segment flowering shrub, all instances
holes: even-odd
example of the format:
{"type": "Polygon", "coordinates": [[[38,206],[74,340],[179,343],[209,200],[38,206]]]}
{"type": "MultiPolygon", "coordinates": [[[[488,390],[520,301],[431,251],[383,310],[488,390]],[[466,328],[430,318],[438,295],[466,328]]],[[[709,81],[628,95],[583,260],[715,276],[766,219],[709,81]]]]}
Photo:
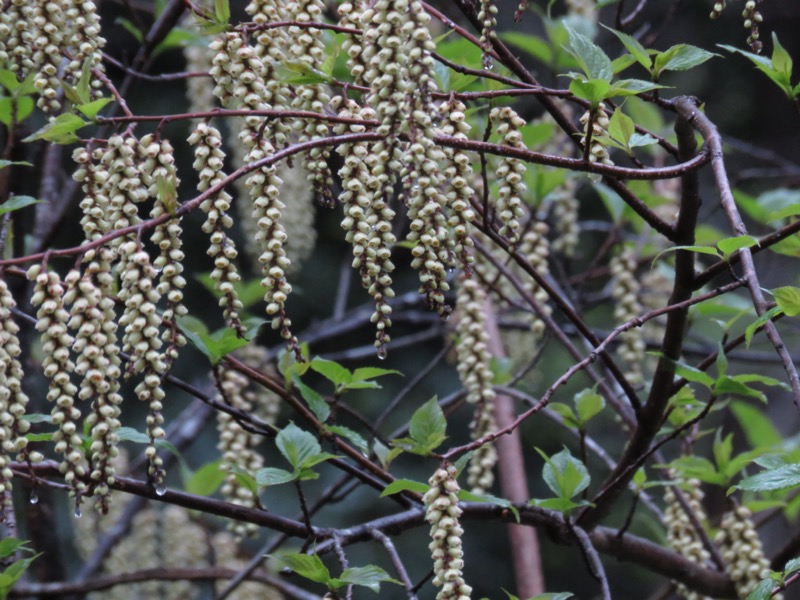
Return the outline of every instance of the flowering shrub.
{"type": "MultiPolygon", "coordinates": [[[[92,0],[5,0],[0,15],[0,517],[8,566],[0,583],[1,597],[83,595],[245,598],[354,598],[366,588],[384,597],[445,599],[510,598],[596,597],[775,598],[800,580],[800,534],[769,537],[768,521],[797,528],[800,453],[780,432],[800,407],[797,336],[800,195],[790,186],[800,166],[752,143],[728,139],[693,95],[692,74],[752,63],[761,86],[778,86],[788,107],[800,107],[800,87],[770,2],[737,2],[747,35],[709,50],[688,39],[664,48],[670,20],[705,18],[643,0],[520,2],[515,12],[491,0],[440,7],[417,0],[250,2],[245,6],[177,0],[98,8],[92,0]],[[732,147],[768,164],[731,176],[732,147]],[[74,544],[82,565],[63,559],[66,544],[74,544]],[[636,577],[612,567],[617,560],[637,566],[636,577]]],[[[716,24],[730,19],[725,1],[704,7],[716,24]]]]}

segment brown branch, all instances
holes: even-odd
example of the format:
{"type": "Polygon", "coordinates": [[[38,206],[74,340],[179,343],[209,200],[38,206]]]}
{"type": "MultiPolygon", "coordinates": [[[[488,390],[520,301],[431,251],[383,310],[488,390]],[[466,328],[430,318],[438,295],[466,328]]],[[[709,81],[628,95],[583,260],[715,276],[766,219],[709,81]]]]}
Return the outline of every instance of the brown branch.
{"type": "MultiPolygon", "coordinates": [[[[735,202],[726,171],[721,137],[716,127],[699,108],[695,100],[687,97],[674,99],[673,105],[678,114],[702,135],[711,153],[712,168],[721,205],[733,232],[737,235],[748,235],[747,229],[742,219],[735,202]]],[[[773,322],[769,320],[765,325],[766,334],[779,356],[791,385],[795,407],[800,411],[800,377],[790,354],[773,322]]],[[[749,248],[742,248],[739,252],[744,277],[756,312],[759,316],[767,310],[767,304],[762,291],[754,265],[752,253],[749,248]]]]}

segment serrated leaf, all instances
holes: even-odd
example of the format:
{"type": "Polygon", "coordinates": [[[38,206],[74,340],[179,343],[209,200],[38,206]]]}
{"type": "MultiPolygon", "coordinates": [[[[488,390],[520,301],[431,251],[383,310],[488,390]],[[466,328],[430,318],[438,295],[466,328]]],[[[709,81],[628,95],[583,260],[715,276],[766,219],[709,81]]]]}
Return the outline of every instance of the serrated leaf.
{"type": "Polygon", "coordinates": [[[652,58],[638,40],[629,35],[603,25],[608,30],[612,32],[620,41],[625,47],[633,58],[646,69],[650,71],[652,64],[652,58]]]}
{"type": "Polygon", "coordinates": [[[770,579],[764,579],[758,583],[748,595],[746,600],[770,600],[772,597],[772,593],[774,586],[774,582],[770,579]]]}
{"type": "Polygon", "coordinates": [[[730,52],[736,53],[746,57],[763,73],[769,77],[787,96],[790,100],[794,98],[794,91],[789,80],[783,71],[775,68],[771,60],[763,56],[742,50],[728,45],[718,44],[718,46],[730,52]]]}
{"type": "Polygon", "coordinates": [[[20,85],[20,83],[14,71],[4,69],[0,71],[0,86],[6,89],[9,93],[13,94],[17,90],[20,85]]]}
{"type": "Polygon", "coordinates": [[[766,403],[767,399],[765,394],[759,390],[754,389],[731,377],[725,376],[718,379],[715,383],[714,388],[714,392],[718,395],[728,394],[754,398],[766,403]]]}
{"type": "Polygon", "coordinates": [[[563,498],[550,498],[548,499],[539,499],[533,500],[529,503],[545,510],[552,510],[564,513],[570,512],[577,508],[584,507],[593,506],[593,504],[585,500],[575,501],[563,498]]]}
{"type": "Polygon", "coordinates": [[[542,477],[549,488],[562,500],[569,500],[584,490],[589,486],[591,479],[588,471],[581,461],[572,456],[567,448],[549,458],[543,453],[537,449],[547,463],[543,466],[542,477]]]}
{"type": "Polygon", "coordinates": [[[287,553],[281,555],[271,556],[271,557],[302,577],[318,583],[327,585],[332,578],[328,569],[317,555],[311,555],[296,553],[287,553]]]}
{"type": "Polygon", "coordinates": [[[630,154],[629,140],[635,131],[635,125],[632,119],[626,115],[617,107],[609,120],[608,133],[611,138],[620,144],[624,150],[630,154]]]}
{"type": "Polygon", "coordinates": [[[577,415],[582,425],[584,425],[592,418],[605,408],[605,400],[593,389],[585,389],[577,394],[574,399],[577,415]]]}
{"type": "Polygon", "coordinates": [[[787,316],[792,317],[800,315],[800,288],[789,286],[776,288],[772,291],[779,309],[787,316]]]}
{"type": "Polygon", "coordinates": [[[389,576],[387,572],[375,565],[368,565],[361,567],[353,567],[345,569],[336,580],[344,585],[350,584],[365,587],[376,593],[380,593],[380,584],[384,582],[394,583],[402,586],[401,582],[389,576]]]}
{"type": "Polygon", "coordinates": [[[352,443],[364,456],[368,456],[369,452],[368,442],[357,432],[345,426],[332,425],[325,428],[330,432],[334,433],[346,439],[352,443]]]}
{"type": "Polygon", "coordinates": [[[409,426],[409,433],[410,437],[415,443],[431,452],[444,442],[447,423],[443,412],[438,403],[437,397],[435,396],[414,412],[411,418],[409,426]]]}
{"type": "Polygon", "coordinates": [[[792,559],[788,561],[784,567],[783,571],[785,575],[788,575],[799,570],[800,570],[800,557],[792,559]]]}
{"type": "Polygon", "coordinates": [[[604,99],[608,97],[611,86],[607,81],[596,79],[582,80],[584,79],[573,79],[570,83],[569,89],[572,94],[581,99],[585,100],[590,103],[593,107],[597,107],[604,99]]]}
{"type": "Polygon", "coordinates": [[[716,245],[718,249],[722,252],[723,257],[726,259],[735,252],[743,248],[748,248],[759,245],[758,239],[748,235],[742,235],[740,236],[726,238],[718,241],[716,245]]]}
{"type": "Polygon", "coordinates": [[[34,204],[44,203],[45,201],[36,199],[30,196],[22,195],[20,196],[13,196],[1,205],[0,206],[0,215],[21,209],[34,204]]]}
{"type": "Polygon", "coordinates": [[[229,0],[214,0],[215,17],[217,22],[221,24],[225,24],[229,23],[231,15],[229,0]]]}
{"type": "Polygon", "coordinates": [[[565,425],[572,428],[577,428],[580,426],[580,422],[572,408],[565,404],[559,403],[551,403],[549,406],[550,409],[561,417],[565,425]]]}
{"type": "Polygon", "coordinates": [[[665,89],[665,86],[642,80],[634,79],[623,79],[612,84],[608,93],[608,97],[622,97],[635,96],[639,94],[657,89],[665,89]]]}
{"type": "Polygon", "coordinates": [[[271,467],[265,467],[258,470],[255,476],[255,480],[259,488],[263,488],[278,485],[280,485],[291,482],[298,478],[298,474],[283,469],[271,467]]]}
{"type": "Polygon", "coordinates": [[[28,543],[28,541],[11,537],[0,539],[0,559],[3,558],[10,557],[21,549],[30,552],[31,550],[25,547],[28,543]]]}
{"type": "Polygon", "coordinates": [[[579,33],[570,27],[565,27],[569,37],[569,43],[566,49],[575,57],[588,79],[603,80],[609,83],[613,75],[613,69],[611,61],[602,49],[585,36],[579,33]]]}
{"type": "Polygon", "coordinates": [[[376,367],[362,367],[356,369],[352,374],[352,381],[355,382],[363,381],[389,375],[398,375],[403,376],[403,373],[399,371],[391,369],[384,369],[376,367]]]}
{"type": "Polygon", "coordinates": [[[421,494],[427,492],[430,487],[429,485],[425,483],[407,479],[397,479],[386,486],[379,496],[384,497],[407,491],[410,491],[421,494]]]}
{"type": "Polygon", "coordinates": [[[331,410],[330,406],[320,394],[304,383],[296,373],[292,373],[291,377],[294,384],[300,392],[301,396],[307,403],[311,410],[320,422],[324,423],[330,415],[331,410]]]}
{"type": "Polygon", "coordinates": [[[221,467],[221,460],[217,460],[206,464],[196,470],[186,482],[185,488],[188,493],[200,496],[211,496],[224,482],[226,477],[226,473],[221,467]]]}
{"type": "Polygon", "coordinates": [[[309,460],[313,457],[322,453],[321,447],[315,436],[310,433],[299,428],[294,423],[290,423],[280,431],[276,437],[276,445],[281,453],[292,466],[296,470],[303,468],[305,462],[309,460]]]}
{"type": "Polygon", "coordinates": [[[258,498],[260,490],[254,476],[246,470],[236,464],[232,464],[228,469],[228,471],[234,474],[237,483],[251,492],[255,498],[258,498]]]}
{"type": "Polygon", "coordinates": [[[337,387],[345,385],[352,381],[352,373],[346,368],[336,362],[320,358],[315,356],[311,363],[311,369],[325,377],[337,387]]]}
{"type": "Polygon", "coordinates": [[[91,120],[95,120],[98,113],[109,103],[113,101],[113,99],[108,97],[103,97],[85,104],[76,105],[76,108],[86,117],[91,120]]]}
{"type": "Polygon", "coordinates": [[[695,67],[718,55],[688,44],[678,44],[661,53],[657,54],[654,63],[654,70],[657,77],[664,71],[684,71],[695,67]]]}
{"type": "Polygon", "coordinates": [[[30,142],[38,140],[44,140],[59,144],[68,144],[79,140],[75,132],[85,126],[90,125],[90,123],[85,121],[78,116],[72,113],[63,113],[29,136],[21,140],[24,142],[30,142]]]}
{"type": "Polygon", "coordinates": [[[758,317],[754,322],[747,326],[745,333],[745,340],[747,348],[749,348],[752,338],[756,331],[775,316],[782,312],[779,306],[775,306],[758,317]]]}
{"type": "Polygon", "coordinates": [[[765,416],[761,410],[742,401],[732,402],[731,409],[745,435],[751,447],[755,448],[759,447],[766,448],[774,447],[781,443],[782,437],[773,425],[770,419],[765,416]]]}
{"type": "Polygon", "coordinates": [[[800,486],[800,464],[788,464],[774,469],[770,469],[744,479],[733,487],[746,491],[761,492],[788,490],[800,486]]]}
{"type": "Polygon", "coordinates": [[[703,482],[721,485],[725,483],[725,479],[717,470],[714,464],[707,459],[697,456],[683,456],[669,463],[670,468],[675,469],[682,477],[687,479],[696,478],[703,482]]]}
{"type": "Polygon", "coordinates": [[[675,362],[675,374],[680,377],[682,377],[688,381],[699,383],[710,389],[714,383],[714,379],[704,372],[694,367],[679,362],[675,362]]]}

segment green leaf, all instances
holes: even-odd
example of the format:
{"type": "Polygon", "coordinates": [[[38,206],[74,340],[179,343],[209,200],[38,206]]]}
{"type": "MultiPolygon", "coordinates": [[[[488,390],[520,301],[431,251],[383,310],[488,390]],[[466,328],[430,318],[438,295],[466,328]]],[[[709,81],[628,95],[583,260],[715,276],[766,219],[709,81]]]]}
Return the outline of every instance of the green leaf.
{"type": "Polygon", "coordinates": [[[589,486],[591,479],[587,469],[582,462],[572,456],[567,448],[549,458],[540,450],[536,449],[546,462],[542,472],[543,479],[549,488],[562,500],[569,500],[584,490],[589,486]]]}
{"type": "Polygon", "coordinates": [[[0,159],[0,169],[6,168],[13,165],[22,166],[33,166],[32,164],[26,161],[12,161],[8,160],[0,159]]]}
{"type": "Polygon", "coordinates": [[[800,315],[800,288],[788,286],[772,289],[778,308],[787,316],[792,317],[800,315]]]}
{"type": "Polygon", "coordinates": [[[608,30],[612,32],[622,43],[634,59],[646,69],[650,71],[653,62],[651,57],[639,41],[629,35],[603,25],[608,30]]]}
{"type": "Polygon", "coordinates": [[[784,567],[783,571],[784,575],[788,575],[799,570],[800,570],[800,557],[794,558],[788,561],[784,567]]]}
{"type": "Polygon", "coordinates": [[[376,593],[380,593],[380,583],[387,582],[402,585],[401,582],[390,577],[387,572],[375,565],[368,565],[361,567],[353,567],[345,569],[337,580],[344,585],[350,584],[365,587],[376,593]]]}
{"type": "Polygon", "coordinates": [[[381,493],[380,497],[384,497],[392,495],[405,491],[410,491],[421,494],[427,492],[430,487],[429,485],[425,483],[407,479],[397,479],[387,485],[381,493]]]}
{"type": "Polygon", "coordinates": [[[0,86],[4,87],[6,90],[12,94],[17,90],[20,84],[15,72],[7,69],[2,69],[4,70],[0,70],[0,86]]]}
{"type": "Polygon", "coordinates": [[[30,552],[30,548],[26,548],[26,546],[29,542],[25,540],[21,540],[13,537],[8,537],[6,538],[0,539],[0,558],[6,558],[11,556],[20,550],[23,549],[30,552]]]}
{"type": "Polygon", "coordinates": [[[722,439],[721,430],[717,429],[714,442],[712,448],[712,450],[718,472],[725,473],[731,458],[731,456],[733,449],[733,434],[729,434],[722,439]]]}
{"type": "Polygon", "coordinates": [[[747,491],[760,492],[785,490],[794,488],[800,486],[800,464],[795,463],[786,465],[773,469],[769,469],[752,476],[743,479],[735,488],[747,491]]]}
{"type": "Polygon", "coordinates": [[[300,576],[315,582],[327,585],[331,578],[330,572],[318,556],[298,553],[288,553],[277,556],[270,556],[300,576]]]}
{"type": "Polygon", "coordinates": [[[214,3],[215,17],[218,23],[223,24],[221,23],[227,24],[230,20],[231,14],[229,2],[228,0],[215,0],[214,3]]]}
{"type": "Polygon", "coordinates": [[[772,32],[773,50],[771,58],[771,63],[774,70],[781,75],[783,81],[790,82],[793,68],[793,62],[791,56],[780,43],[775,32],[772,32]]]}
{"type": "Polygon", "coordinates": [[[683,456],[669,463],[670,468],[674,469],[680,473],[681,477],[688,479],[695,478],[703,482],[719,485],[725,485],[725,479],[717,470],[714,464],[702,457],[696,456],[683,456]]]}
{"type": "Polygon", "coordinates": [[[409,434],[411,439],[422,448],[426,449],[428,453],[433,451],[443,443],[446,438],[445,432],[447,423],[443,412],[438,403],[437,397],[435,396],[414,412],[411,418],[409,428],[409,434]]]}
{"type": "Polygon", "coordinates": [[[718,241],[716,245],[725,259],[729,258],[734,252],[743,248],[748,248],[759,245],[759,243],[757,239],[749,235],[742,235],[740,236],[726,238],[718,241]]]}
{"type": "Polygon", "coordinates": [[[324,423],[330,415],[331,410],[329,405],[321,395],[304,383],[296,373],[292,373],[291,376],[292,381],[299,391],[301,395],[308,405],[311,410],[320,422],[324,423]]]}
{"type": "Polygon", "coordinates": [[[75,132],[83,127],[92,124],[72,113],[63,113],[29,136],[21,140],[24,142],[31,142],[39,139],[59,144],[68,144],[78,141],[79,139],[75,132]]]}
{"type": "Polygon", "coordinates": [[[731,409],[751,447],[756,448],[768,448],[777,446],[781,443],[783,438],[773,425],[770,419],[765,416],[761,410],[742,401],[736,401],[731,404],[731,409]]]}
{"type": "Polygon", "coordinates": [[[369,456],[369,447],[367,441],[357,432],[345,426],[332,425],[326,427],[326,430],[330,432],[338,435],[348,440],[365,456],[369,456]]]}
{"type": "Polygon", "coordinates": [[[28,206],[40,203],[44,203],[45,201],[36,199],[30,196],[21,195],[23,196],[13,196],[1,205],[0,206],[0,215],[4,214],[24,208],[28,206]]]}
{"type": "Polygon", "coordinates": [[[575,501],[563,498],[551,498],[547,499],[537,499],[530,501],[530,504],[544,509],[557,511],[563,513],[567,513],[581,507],[593,506],[593,504],[585,500],[575,501]]]}
{"type": "Polygon", "coordinates": [[[352,381],[352,373],[346,368],[336,362],[320,358],[315,356],[311,363],[311,369],[315,371],[333,383],[337,387],[346,385],[352,381]]]}
{"type": "Polygon", "coordinates": [[[675,374],[680,377],[682,377],[691,382],[699,383],[709,389],[714,385],[714,379],[704,372],[694,367],[679,362],[675,362],[675,374]]]}
{"type": "Polygon", "coordinates": [[[48,414],[36,413],[22,415],[22,419],[32,424],[43,423],[52,423],[52,416],[48,414]]]}
{"type": "Polygon", "coordinates": [[[466,490],[460,490],[457,496],[459,500],[469,502],[480,502],[493,504],[508,509],[514,516],[518,524],[520,521],[520,517],[518,509],[509,500],[489,494],[476,494],[466,490]]]}
{"type": "Polygon", "coordinates": [[[635,132],[635,125],[632,119],[623,113],[620,108],[616,108],[613,113],[609,121],[608,132],[609,136],[615,141],[619,143],[625,151],[629,154],[631,153],[629,142],[630,138],[635,132]]]}
{"type": "Polygon", "coordinates": [[[575,57],[579,65],[588,79],[603,80],[610,83],[613,74],[613,69],[611,61],[602,49],[585,36],[579,33],[570,27],[566,27],[569,38],[569,43],[566,49],[575,57]]]}
{"type": "Polygon", "coordinates": [[[292,473],[283,469],[271,467],[266,467],[258,470],[255,475],[256,484],[261,488],[272,486],[279,485],[291,482],[298,478],[298,473],[292,473]]]}
{"type": "Polygon", "coordinates": [[[260,490],[254,476],[240,466],[233,464],[226,471],[233,473],[238,484],[247,489],[252,493],[255,498],[258,498],[260,490]]]}
{"type": "Polygon", "coordinates": [[[646,81],[635,79],[623,79],[612,84],[607,97],[620,97],[635,96],[644,92],[651,91],[657,89],[664,89],[665,86],[646,81]]]}
{"type": "MultiPolygon", "coordinates": [[[[399,371],[391,369],[386,369],[375,367],[362,367],[356,369],[352,374],[352,382],[358,382],[365,381],[388,375],[403,375],[403,373],[399,371]]],[[[352,385],[348,387],[352,389],[352,385]]]]}
{"type": "Polygon", "coordinates": [[[595,108],[608,96],[611,88],[610,84],[606,81],[598,79],[591,79],[587,80],[575,79],[570,82],[569,88],[571,93],[577,97],[587,101],[595,108]]]}
{"type": "Polygon", "coordinates": [[[306,466],[306,462],[311,460],[316,456],[322,454],[321,446],[315,436],[310,433],[299,428],[294,423],[290,423],[280,431],[276,438],[276,445],[281,453],[287,460],[291,464],[294,469],[298,470],[306,466]]]}
{"type": "Polygon", "coordinates": [[[700,65],[713,57],[718,55],[688,44],[680,44],[670,48],[663,52],[656,55],[654,63],[654,72],[657,80],[663,71],[685,71],[700,65]]]}
{"type": "Polygon", "coordinates": [[[577,415],[583,427],[592,418],[605,408],[605,400],[593,389],[585,389],[577,394],[574,399],[577,415]]]}
{"type": "MultiPolygon", "coordinates": [[[[248,339],[239,337],[234,329],[222,328],[211,335],[203,322],[196,318],[189,316],[183,316],[176,319],[179,327],[190,342],[199,350],[208,357],[212,365],[216,365],[229,353],[249,343],[248,339]]],[[[258,319],[259,327],[262,321],[258,319]]]]}
{"type": "Polygon", "coordinates": [[[777,306],[770,309],[758,317],[754,322],[747,326],[745,333],[746,346],[749,348],[753,336],[757,330],[773,318],[782,312],[779,306],[777,306]]]}
{"type": "Polygon", "coordinates": [[[221,460],[217,460],[204,465],[194,472],[185,484],[185,488],[188,493],[200,496],[211,496],[224,483],[226,475],[225,471],[221,467],[221,460]]]}
{"type": "Polygon", "coordinates": [[[749,594],[745,600],[770,600],[772,597],[772,593],[774,586],[774,582],[770,579],[764,579],[757,584],[749,594]]]}
{"type": "Polygon", "coordinates": [[[174,176],[168,178],[162,175],[156,175],[156,181],[157,199],[166,209],[169,214],[174,216],[177,209],[177,183],[174,176]]]}
{"type": "Polygon", "coordinates": [[[565,425],[572,428],[579,428],[581,423],[572,408],[566,404],[558,403],[551,403],[548,407],[561,417],[565,425]]]}
{"type": "Polygon", "coordinates": [[[77,105],[76,107],[84,116],[93,121],[94,121],[98,113],[109,103],[113,101],[113,98],[103,97],[90,102],[89,103],[77,105]]]}
{"type": "MultiPolygon", "coordinates": [[[[150,443],[150,437],[145,433],[130,427],[120,427],[116,432],[120,442],[129,442],[146,445],[150,443]]],[[[155,448],[166,450],[178,457],[181,456],[177,448],[169,441],[162,439],[155,439],[155,448]]]]}
{"type": "MultiPolygon", "coordinates": [[[[784,93],[789,99],[793,99],[795,93],[791,85],[790,76],[786,74],[785,69],[786,64],[780,51],[778,51],[778,63],[782,67],[777,69],[772,60],[763,56],[742,50],[728,45],[718,44],[718,46],[730,52],[741,54],[750,60],[759,70],[770,78],[784,93]]],[[[774,50],[772,55],[775,56],[774,50]]]]}
{"type": "Polygon", "coordinates": [[[7,126],[11,128],[12,122],[20,123],[26,119],[33,111],[35,104],[34,100],[28,96],[22,96],[15,100],[11,97],[0,97],[0,122],[7,126]],[[12,107],[16,105],[16,114],[12,119],[12,107]]]}

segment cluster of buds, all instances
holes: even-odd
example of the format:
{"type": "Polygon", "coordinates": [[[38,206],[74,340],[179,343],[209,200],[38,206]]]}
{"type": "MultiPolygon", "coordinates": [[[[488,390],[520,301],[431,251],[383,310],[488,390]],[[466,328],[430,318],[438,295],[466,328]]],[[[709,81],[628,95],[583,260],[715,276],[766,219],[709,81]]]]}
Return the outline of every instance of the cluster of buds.
{"type": "MultiPolygon", "coordinates": [[[[496,176],[500,182],[494,207],[500,223],[499,235],[506,236],[512,246],[519,242],[520,221],[525,215],[522,198],[527,190],[523,180],[526,169],[525,164],[520,160],[509,157],[503,157],[495,172],[496,176]]],[[[510,107],[492,108],[489,117],[490,121],[495,127],[495,131],[500,137],[500,144],[514,148],[525,148],[519,129],[527,123],[510,107]]]]}
{"type": "MultiPolygon", "coordinates": [[[[665,507],[662,521],[667,530],[667,540],[673,549],[687,559],[700,565],[704,566],[710,561],[710,554],[705,547],[692,521],[679,501],[674,490],[668,487],[664,493],[665,507]]],[[[681,489],[689,509],[700,524],[706,520],[705,512],[702,505],[703,495],[699,480],[691,479],[681,489]]],[[[707,597],[689,590],[680,583],[677,587],[679,593],[688,600],[711,600],[707,597]]]]}
{"type": "MultiPolygon", "coordinates": [[[[642,313],[642,307],[638,297],[641,285],[635,274],[637,266],[636,256],[633,248],[628,246],[618,255],[612,258],[610,262],[610,269],[612,277],[612,296],[615,301],[614,310],[614,319],[617,324],[621,324],[637,317],[642,313]]],[[[628,367],[630,381],[640,381],[642,377],[642,363],[644,359],[646,347],[643,338],[641,328],[630,328],[621,334],[622,346],[620,353],[621,357],[628,367]]]]}
{"type": "Polygon", "coordinates": [[[39,462],[43,457],[37,452],[28,452],[26,434],[31,424],[23,419],[29,399],[22,390],[23,370],[18,358],[21,353],[20,341],[17,335],[19,328],[11,317],[11,310],[17,307],[5,280],[0,277],[0,523],[6,519],[6,511],[12,508],[11,494],[13,474],[9,467],[14,455],[18,461],[29,460],[39,462]]]}
{"type": "Polygon", "coordinates": [[[498,8],[494,0],[481,0],[478,18],[481,24],[481,29],[480,44],[483,51],[483,64],[486,69],[491,68],[492,62],[489,52],[492,50],[492,39],[497,36],[495,30],[497,22],[496,17],[498,12],[498,8]]]}
{"type": "Polygon", "coordinates": [[[27,271],[27,278],[35,282],[30,305],[38,307],[36,329],[42,333],[43,371],[50,383],[46,399],[54,405],[51,412],[52,423],[58,427],[53,436],[55,451],[64,456],[59,468],[78,503],[85,490],[84,477],[86,473],[85,460],[82,450],[82,442],[79,432],[81,412],[75,405],[77,387],[69,380],[75,366],[70,356],[70,350],[75,340],[68,332],[67,324],[70,316],[64,306],[64,289],[56,272],[46,272],[42,265],[36,264],[27,271]]]}
{"type": "MultiPolygon", "coordinates": [[[[723,559],[726,565],[726,571],[733,582],[739,598],[747,598],[761,580],[768,577],[770,572],[770,563],[764,552],[753,520],[751,511],[744,506],[738,505],[724,515],[720,524],[720,528],[714,540],[719,547],[723,559]]],[[[777,595],[772,597],[782,600],[782,595],[777,595]]]]}
{"type": "MultiPolygon", "coordinates": [[[[490,367],[491,357],[488,347],[488,338],[485,321],[487,297],[482,284],[474,279],[464,277],[458,287],[457,300],[458,318],[456,324],[458,342],[456,346],[457,362],[457,369],[461,383],[467,391],[467,402],[475,405],[475,411],[470,428],[472,439],[477,439],[497,429],[493,414],[494,400],[496,395],[492,385],[493,374],[490,367]]],[[[484,444],[472,455],[468,469],[468,484],[472,492],[479,494],[490,489],[494,481],[494,470],[497,460],[497,454],[493,444],[484,444]]]]}
{"type": "Polygon", "coordinates": [[[570,178],[561,186],[551,194],[552,200],[552,220],[554,227],[554,238],[551,244],[551,248],[554,253],[558,253],[567,258],[573,258],[578,245],[580,232],[579,220],[579,203],[576,196],[576,184],[574,179],[570,178]]]}
{"type": "Polygon", "coordinates": [[[431,525],[430,536],[432,540],[429,545],[434,563],[432,584],[442,589],[437,593],[436,600],[469,600],[472,589],[465,581],[463,575],[464,563],[462,545],[463,529],[458,522],[462,512],[458,505],[459,486],[456,480],[456,466],[446,465],[438,469],[429,480],[430,489],[423,495],[423,501],[426,507],[426,521],[431,525]]]}
{"type": "MultiPolygon", "coordinates": [[[[61,108],[59,93],[63,80],[73,85],[80,79],[83,68],[103,70],[101,50],[106,41],[100,36],[100,25],[94,2],[90,0],[55,0],[31,2],[24,0],[13,0],[4,4],[0,19],[0,65],[14,73],[19,81],[25,80],[29,75],[33,75],[33,86],[39,94],[37,105],[49,115],[54,116],[61,108]],[[62,67],[61,62],[62,53],[67,53],[71,58],[62,67]]],[[[96,89],[102,84],[96,79],[90,83],[96,89]]]]}
{"type": "Polygon", "coordinates": [[[749,30],[749,34],[747,41],[754,53],[760,53],[763,47],[762,43],[759,39],[759,32],[758,25],[762,22],[763,18],[760,12],[756,8],[756,0],[747,0],[745,7],[742,12],[743,24],[744,28],[749,30]]]}

